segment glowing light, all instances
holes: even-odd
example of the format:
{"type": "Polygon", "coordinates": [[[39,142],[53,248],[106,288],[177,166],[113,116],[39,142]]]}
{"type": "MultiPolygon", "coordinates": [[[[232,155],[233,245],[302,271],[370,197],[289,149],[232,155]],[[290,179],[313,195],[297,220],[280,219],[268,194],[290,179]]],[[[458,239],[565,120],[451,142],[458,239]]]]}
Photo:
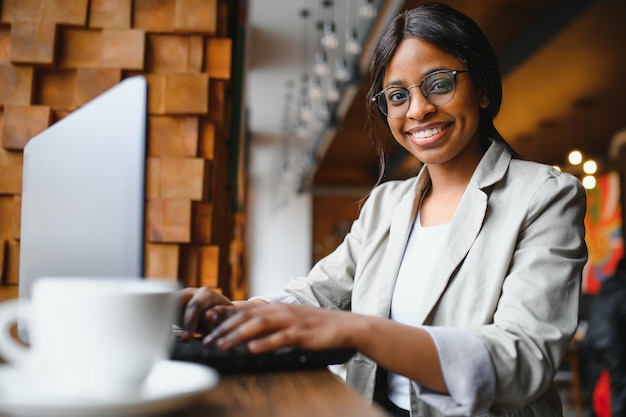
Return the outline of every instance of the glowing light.
{"type": "Polygon", "coordinates": [[[595,187],[596,185],[596,178],[592,175],[586,175],[582,180],[582,182],[583,186],[587,189],[591,189],[595,187]]]}
{"type": "Polygon", "coordinates": [[[372,19],[376,14],[376,11],[372,3],[372,0],[365,0],[365,3],[360,7],[359,11],[359,15],[364,18],[368,19],[372,19]]]}
{"type": "Polygon", "coordinates": [[[579,150],[574,150],[569,153],[568,157],[568,161],[573,165],[577,165],[581,163],[582,161],[582,154],[579,150]]]}
{"type": "Polygon", "coordinates": [[[585,161],[583,165],[583,171],[587,174],[594,174],[596,173],[598,168],[597,163],[593,160],[589,160],[585,161]]]}
{"type": "Polygon", "coordinates": [[[321,77],[329,74],[329,70],[326,55],[324,51],[317,51],[315,58],[315,63],[313,67],[313,70],[315,74],[321,77]]]}
{"type": "Polygon", "coordinates": [[[334,22],[324,22],[324,33],[321,39],[321,44],[325,47],[329,49],[334,49],[338,47],[339,43],[338,39],[335,33],[335,27],[334,22]]]}

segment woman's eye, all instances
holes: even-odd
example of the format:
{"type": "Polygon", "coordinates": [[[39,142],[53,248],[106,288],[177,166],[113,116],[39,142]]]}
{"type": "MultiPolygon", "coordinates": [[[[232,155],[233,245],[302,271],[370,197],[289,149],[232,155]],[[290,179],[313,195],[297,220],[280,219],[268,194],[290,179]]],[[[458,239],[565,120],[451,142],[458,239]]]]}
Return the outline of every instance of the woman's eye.
{"type": "Polygon", "coordinates": [[[448,79],[439,79],[432,82],[428,90],[428,94],[444,94],[450,92],[453,88],[453,82],[448,79]]]}
{"type": "Polygon", "coordinates": [[[400,89],[396,89],[398,90],[393,90],[389,91],[387,95],[387,99],[390,104],[401,104],[407,100],[408,98],[408,92],[404,90],[400,89]]]}

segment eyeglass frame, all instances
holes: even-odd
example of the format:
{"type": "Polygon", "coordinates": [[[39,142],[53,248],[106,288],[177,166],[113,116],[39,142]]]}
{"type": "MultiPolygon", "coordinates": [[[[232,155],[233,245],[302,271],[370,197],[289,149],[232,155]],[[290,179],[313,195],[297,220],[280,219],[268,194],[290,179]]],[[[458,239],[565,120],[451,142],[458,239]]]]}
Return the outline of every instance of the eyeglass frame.
{"type": "Polygon", "coordinates": [[[383,89],[372,97],[371,101],[376,104],[380,112],[386,117],[394,119],[398,119],[404,117],[410,108],[410,102],[412,97],[408,90],[418,87],[424,99],[431,105],[438,106],[448,104],[454,97],[456,90],[456,77],[458,74],[470,72],[469,70],[449,70],[443,69],[433,71],[425,75],[422,79],[419,84],[413,85],[406,88],[401,86],[389,86],[383,89]],[[454,90],[448,101],[439,104],[435,104],[430,101],[428,92],[424,92],[421,88],[422,85],[427,78],[435,74],[439,74],[440,73],[448,73],[452,78],[454,90]],[[407,93],[409,97],[408,103],[409,103],[405,112],[402,116],[392,117],[387,114],[383,111],[379,102],[379,97],[392,88],[397,88],[404,89],[407,93]]]}

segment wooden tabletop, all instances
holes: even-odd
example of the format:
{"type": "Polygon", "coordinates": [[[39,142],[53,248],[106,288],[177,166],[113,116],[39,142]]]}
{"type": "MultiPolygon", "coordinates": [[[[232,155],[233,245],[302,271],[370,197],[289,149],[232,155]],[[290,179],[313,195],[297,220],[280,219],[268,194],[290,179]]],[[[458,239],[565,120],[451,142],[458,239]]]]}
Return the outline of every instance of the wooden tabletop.
{"type": "Polygon", "coordinates": [[[274,373],[231,375],[222,376],[219,384],[205,395],[198,403],[181,412],[177,412],[176,416],[191,417],[232,417],[236,416],[275,417],[384,417],[388,416],[383,409],[365,399],[329,370],[317,370],[274,373]]]}

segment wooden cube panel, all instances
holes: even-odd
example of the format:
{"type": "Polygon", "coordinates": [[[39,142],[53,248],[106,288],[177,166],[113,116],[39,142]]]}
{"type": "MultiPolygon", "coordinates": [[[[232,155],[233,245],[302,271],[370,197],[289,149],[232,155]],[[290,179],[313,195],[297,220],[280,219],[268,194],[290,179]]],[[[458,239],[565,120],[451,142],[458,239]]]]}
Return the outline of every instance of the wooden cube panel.
{"type": "MultiPolygon", "coordinates": [[[[7,252],[8,252],[6,239],[0,238],[0,283],[3,283],[4,279],[5,263],[7,263],[6,259],[8,259],[7,252]]],[[[0,297],[0,301],[3,299],[1,295],[0,297]]]]}
{"type": "Polygon", "coordinates": [[[145,31],[136,29],[105,29],[102,33],[102,49],[101,66],[109,68],[117,68],[133,70],[141,70],[144,66],[145,31]]]}
{"type": "Polygon", "coordinates": [[[205,194],[205,160],[198,158],[181,158],[163,157],[160,161],[160,197],[171,199],[179,199],[202,200],[205,194]]]}
{"type": "Polygon", "coordinates": [[[88,26],[91,28],[108,28],[127,29],[131,27],[131,17],[132,9],[131,0],[91,0],[89,9],[88,26]]]}
{"type": "Polygon", "coordinates": [[[153,278],[166,279],[173,282],[177,282],[179,275],[179,263],[180,245],[174,244],[147,243],[145,246],[145,262],[144,275],[148,278],[153,278]]]}
{"type": "Polygon", "coordinates": [[[19,255],[23,145],[35,134],[32,116],[27,122],[12,112],[20,107],[31,109],[38,105],[47,110],[47,126],[59,120],[127,77],[142,75],[148,80],[148,156],[146,163],[146,241],[144,265],[148,278],[181,281],[186,285],[206,285],[242,296],[241,248],[233,243],[233,213],[227,183],[228,176],[231,102],[227,90],[231,69],[232,44],[228,27],[230,2],[222,0],[0,0],[0,80],[0,201],[0,298],[17,288],[19,255]],[[229,284],[231,274],[238,282],[229,284]]]}
{"type": "Polygon", "coordinates": [[[35,96],[36,102],[49,106],[56,111],[63,110],[73,110],[75,107],[75,94],[76,78],[77,72],[73,70],[67,70],[63,71],[38,71],[39,78],[37,83],[38,85],[35,96]]]}
{"type": "Polygon", "coordinates": [[[146,237],[148,242],[185,243],[189,243],[191,236],[191,200],[179,199],[166,199],[158,198],[156,199],[148,199],[146,208],[147,226],[147,235],[146,237]]]}
{"type": "Polygon", "coordinates": [[[200,74],[167,74],[165,86],[165,112],[173,114],[204,114],[208,111],[209,105],[209,80],[206,73],[200,74]]]}
{"type": "Polygon", "coordinates": [[[197,118],[192,117],[152,116],[148,117],[148,155],[155,157],[195,157],[197,154],[198,123],[197,118]]]}
{"type": "Polygon", "coordinates": [[[198,282],[199,286],[205,286],[213,288],[219,286],[218,282],[220,266],[220,248],[216,245],[210,245],[208,246],[201,246],[199,249],[199,271],[198,282]]]}
{"type": "Polygon", "coordinates": [[[166,79],[164,74],[147,74],[145,75],[148,86],[148,114],[165,114],[165,101],[166,79]]]}
{"type": "Polygon", "coordinates": [[[26,63],[47,64],[52,65],[55,61],[55,51],[57,27],[55,23],[50,21],[24,20],[14,20],[11,25],[11,29],[9,59],[12,63],[26,63]]]}
{"type": "Polygon", "coordinates": [[[184,73],[188,70],[190,47],[190,40],[188,36],[176,35],[158,35],[148,35],[147,40],[147,50],[146,54],[147,66],[148,71],[156,73],[184,73]]]}
{"type": "Polygon", "coordinates": [[[44,7],[43,20],[55,22],[62,24],[82,26],[85,26],[87,19],[88,0],[44,0],[44,7]]]}
{"type": "Polygon", "coordinates": [[[193,235],[192,239],[194,243],[208,244],[212,242],[213,224],[213,204],[209,202],[195,202],[194,205],[193,219],[194,225],[193,235]]]}
{"type": "Polygon", "coordinates": [[[209,105],[212,110],[210,114],[211,120],[224,124],[228,124],[227,118],[228,116],[226,106],[227,101],[226,96],[226,86],[225,82],[217,80],[211,80],[209,90],[209,105]]]}
{"type": "Polygon", "coordinates": [[[2,5],[2,14],[1,23],[10,23],[15,20],[41,20],[43,16],[43,10],[44,0],[3,0],[2,5]]]}
{"type": "Polygon", "coordinates": [[[199,247],[192,245],[181,245],[180,262],[180,280],[183,285],[187,287],[199,287],[199,247]]]}
{"type": "Polygon", "coordinates": [[[198,132],[199,121],[198,117],[184,117],[183,135],[184,151],[184,156],[189,156],[193,157],[198,156],[198,148],[199,130],[198,132]]]}
{"type": "Polygon", "coordinates": [[[160,159],[158,158],[148,157],[146,161],[146,191],[145,189],[146,198],[151,199],[158,198],[160,195],[160,159]]]}
{"type": "Polygon", "coordinates": [[[78,107],[83,105],[117,84],[121,81],[122,75],[120,68],[79,68],[76,72],[76,78],[74,107],[78,107]]]}
{"type": "Polygon", "coordinates": [[[68,29],[63,29],[60,34],[59,57],[59,68],[68,69],[74,69],[82,67],[101,67],[102,45],[102,31],[98,30],[68,29]]]}
{"type": "Polygon", "coordinates": [[[9,64],[10,36],[10,27],[0,27],[0,64],[9,64]]]}
{"type": "Polygon", "coordinates": [[[0,106],[13,105],[27,105],[31,103],[33,91],[33,75],[34,71],[32,66],[17,66],[10,64],[0,64],[0,106]]]}
{"type": "Polygon", "coordinates": [[[211,38],[207,40],[207,48],[205,68],[210,78],[227,80],[231,78],[232,45],[232,40],[229,38],[211,38]]]}
{"type": "Polygon", "coordinates": [[[22,200],[21,195],[14,195],[13,198],[12,226],[11,237],[15,239],[19,240],[21,233],[21,202],[22,200]]]}
{"type": "Polygon", "coordinates": [[[5,149],[22,150],[28,141],[33,137],[45,129],[50,125],[51,115],[50,107],[37,105],[35,106],[5,106],[2,140],[2,144],[5,149]]]}
{"type": "Polygon", "coordinates": [[[0,301],[8,300],[18,298],[19,294],[19,287],[16,285],[10,285],[2,283],[5,285],[0,286],[0,301]]]}
{"type": "Polygon", "coordinates": [[[204,37],[200,36],[189,36],[189,57],[188,72],[198,73],[203,71],[204,55],[204,37]]]}
{"type": "Polygon", "coordinates": [[[199,133],[199,156],[200,156],[208,160],[214,160],[215,151],[215,137],[216,133],[215,128],[215,124],[204,117],[200,122],[199,133]]]}
{"type": "Polygon", "coordinates": [[[14,201],[13,196],[9,195],[0,195],[0,239],[5,240],[12,237],[13,231],[13,225],[14,201]]]}
{"type": "Polygon", "coordinates": [[[19,279],[19,242],[14,239],[6,239],[5,266],[5,273],[3,279],[3,284],[14,285],[18,285],[19,279]]]}
{"type": "Polygon", "coordinates": [[[133,27],[147,31],[154,32],[172,32],[174,25],[174,0],[135,0],[133,14],[133,27]]]}
{"type": "Polygon", "coordinates": [[[208,34],[215,34],[217,25],[217,0],[175,0],[174,19],[174,28],[176,31],[193,32],[198,32],[208,34]]]}

